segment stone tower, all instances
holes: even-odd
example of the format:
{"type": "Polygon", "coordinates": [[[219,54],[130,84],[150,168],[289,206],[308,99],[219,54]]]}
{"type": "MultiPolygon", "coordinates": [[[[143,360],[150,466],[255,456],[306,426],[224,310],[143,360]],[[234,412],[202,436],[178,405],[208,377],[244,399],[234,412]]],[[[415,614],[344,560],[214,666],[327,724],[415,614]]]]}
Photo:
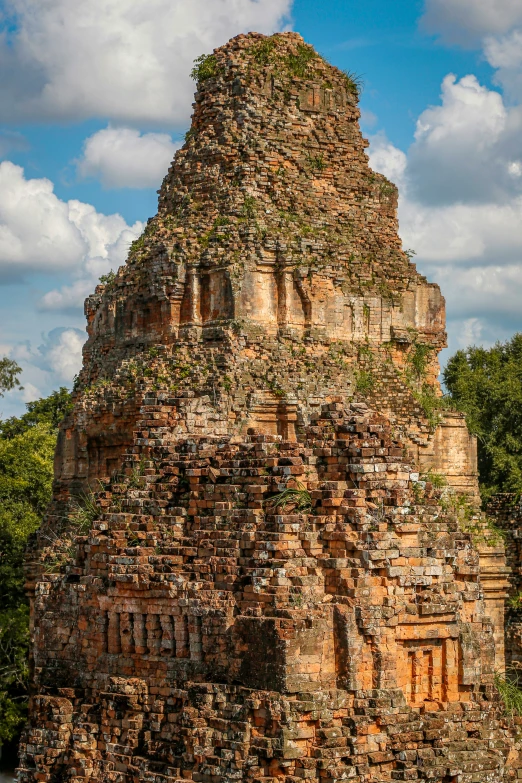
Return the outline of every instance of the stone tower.
{"type": "Polygon", "coordinates": [[[416,270],[397,238],[396,187],[370,170],[358,124],[357,87],[352,78],[326,63],[295,33],[239,36],[200,62],[192,126],[161,187],[158,214],[131,248],[127,264],[86,302],[89,338],[70,416],[63,423],[57,452],[54,500],[28,561],[28,584],[32,597],[34,693],[21,751],[21,782],[177,781],[274,783],[411,780],[464,783],[515,780],[519,763],[513,723],[503,716],[492,683],[499,626],[499,587],[484,591],[477,549],[430,478],[442,472],[456,490],[476,496],[475,448],[461,416],[440,411],[437,353],[445,344],[444,299],[416,270]]]}

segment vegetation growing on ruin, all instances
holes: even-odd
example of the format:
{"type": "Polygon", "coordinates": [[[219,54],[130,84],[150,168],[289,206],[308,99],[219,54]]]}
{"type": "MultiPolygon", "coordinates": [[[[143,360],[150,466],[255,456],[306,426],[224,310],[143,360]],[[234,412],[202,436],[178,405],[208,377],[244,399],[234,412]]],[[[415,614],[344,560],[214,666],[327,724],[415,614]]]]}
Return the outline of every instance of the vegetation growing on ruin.
{"type": "Polygon", "coordinates": [[[418,341],[417,334],[412,332],[412,345],[407,355],[403,378],[410,389],[414,398],[417,402],[425,415],[430,430],[435,431],[441,420],[441,413],[447,403],[437,392],[436,388],[428,380],[427,375],[430,361],[434,351],[433,346],[418,341]]]}
{"type": "Polygon", "coordinates": [[[522,593],[520,592],[516,594],[511,596],[507,599],[507,603],[509,607],[515,611],[520,611],[522,608],[522,593]]]}
{"type": "Polygon", "coordinates": [[[203,82],[208,79],[219,75],[219,68],[217,59],[213,53],[208,55],[202,54],[194,60],[194,64],[190,74],[192,79],[198,83],[203,82]]]}
{"type": "Polygon", "coordinates": [[[94,521],[99,518],[101,511],[93,491],[82,493],[71,501],[71,510],[69,515],[69,519],[72,524],[74,531],[79,534],[83,534],[89,531],[94,521]]]}
{"type": "MultiPolygon", "coordinates": [[[[279,50],[278,44],[278,35],[276,34],[254,44],[251,49],[254,62],[261,67],[277,66],[277,74],[291,78],[313,78],[325,72],[320,70],[316,67],[324,62],[323,58],[310,45],[303,43],[297,44],[294,51],[279,50]]],[[[351,71],[346,70],[340,72],[345,87],[348,93],[358,98],[363,90],[363,81],[361,76],[351,71]]],[[[323,85],[330,90],[333,86],[331,82],[327,81],[323,85]]]]}
{"type": "Polygon", "coordinates": [[[511,717],[515,715],[522,716],[522,690],[518,684],[517,672],[513,670],[509,670],[504,673],[496,672],[494,676],[494,684],[504,705],[506,713],[511,717]]]}
{"type": "Polygon", "coordinates": [[[355,387],[357,392],[363,395],[368,394],[374,389],[375,383],[375,379],[371,371],[366,369],[361,369],[356,371],[355,376],[355,387]]]}
{"type": "Polygon", "coordinates": [[[116,278],[116,273],[111,269],[107,274],[103,275],[101,275],[99,279],[99,283],[103,285],[110,286],[115,282],[116,278]]]}
{"type": "Polygon", "coordinates": [[[344,76],[345,86],[348,92],[358,99],[361,94],[364,86],[364,84],[362,77],[354,72],[347,70],[343,71],[344,76]]]}
{"type": "Polygon", "coordinates": [[[266,507],[272,511],[280,509],[283,514],[290,509],[297,512],[306,513],[310,512],[312,508],[312,499],[310,493],[302,483],[298,482],[296,487],[288,487],[279,493],[267,499],[265,502],[266,507]]]}
{"type": "Polygon", "coordinates": [[[264,39],[252,47],[252,52],[255,62],[262,66],[267,66],[275,61],[276,45],[275,37],[271,36],[264,39]]]}
{"type": "Polygon", "coordinates": [[[388,181],[384,181],[380,183],[379,190],[382,197],[388,198],[392,196],[397,193],[397,187],[392,183],[388,181]]]}
{"type": "Polygon", "coordinates": [[[318,58],[318,56],[314,50],[313,47],[307,44],[298,44],[295,53],[290,52],[286,56],[284,62],[289,73],[298,78],[304,78],[309,74],[312,62],[318,58]]]}
{"type": "Polygon", "coordinates": [[[197,240],[204,248],[208,247],[211,241],[215,241],[218,242],[229,237],[229,231],[230,219],[224,216],[218,216],[214,221],[209,231],[200,235],[197,240]]]}
{"type": "Polygon", "coordinates": [[[311,67],[314,61],[320,59],[313,47],[307,44],[298,44],[294,52],[279,51],[277,44],[277,33],[276,35],[266,38],[253,45],[251,50],[255,63],[263,67],[271,65],[277,65],[281,72],[285,73],[289,76],[293,76],[299,78],[304,78],[310,75],[312,71],[311,67]]]}
{"type": "Polygon", "coordinates": [[[242,206],[241,213],[242,217],[249,219],[255,219],[257,212],[257,203],[255,197],[248,195],[246,195],[242,206]]]}
{"type": "Polygon", "coordinates": [[[327,166],[323,153],[319,153],[315,155],[309,154],[307,156],[307,162],[311,170],[315,172],[321,172],[325,170],[327,166]]]}

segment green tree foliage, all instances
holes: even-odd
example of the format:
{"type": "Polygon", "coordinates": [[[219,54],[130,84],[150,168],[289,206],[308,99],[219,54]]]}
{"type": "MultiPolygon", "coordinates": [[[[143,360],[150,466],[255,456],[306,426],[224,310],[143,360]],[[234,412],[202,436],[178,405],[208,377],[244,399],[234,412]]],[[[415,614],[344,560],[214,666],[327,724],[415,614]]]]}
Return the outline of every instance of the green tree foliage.
{"type": "Polygon", "coordinates": [[[473,347],[458,351],[449,361],[444,372],[444,383],[456,407],[465,412],[469,428],[478,438],[479,475],[483,497],[486,501],[494,493],[500,491],[521,493],[522,489],[522,334],[515,334],[512,339],[504,343],[498,343],[491,348],[473,347]]]}
{"type": "Polygon", "coordinates": [[[16,387],[20,387],[18,376],[22,370],[15,361],[3,356],[0,360],[0,397],[4,396],[5,391],[10,391],[16,387]]]}
{"type": "Polygon", "coordinates": [[[58,391],[52,392],[50,396],[26,404],[27,412],[20,417],[12,417],[0,422],[0,437],[8,439],[21,434],[39,424],[46,424],[55,430],[63,418],[72,408],[71,397],[70,393],[66,387],[61,387],[58,391]]]}
{"type": "Polygon", "coordinates": [[[16,740],[25,719],[26,710],[28,677],[29,613],[24,588],[23,561],[28,538],[38,527],[51,497],[54,453],[58,423],[70,406],[70,394],[63,388],[48,397],[28,404],[26,413],[19,418],[13,417],[0,423],[0,700],[0,744],[16,740]]]}

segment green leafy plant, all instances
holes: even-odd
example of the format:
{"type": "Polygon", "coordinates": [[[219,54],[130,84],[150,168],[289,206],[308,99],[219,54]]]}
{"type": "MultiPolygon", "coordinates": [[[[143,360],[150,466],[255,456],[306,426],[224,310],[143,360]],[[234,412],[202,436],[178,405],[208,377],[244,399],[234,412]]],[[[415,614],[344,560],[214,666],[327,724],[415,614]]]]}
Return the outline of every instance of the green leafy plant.
{"type": "Polygon", "coordinates": [[[204,248],[208,247],[210,240],[219,241],[225,239],[230,229],[226,228],[221,232],[219,229],[230,225],[230,220],[226,217],[220,215],[215,219],[211,228],[209,231],[199,236],[198,241],[204,248]]]}
{"type": "Polygon", "coordinates": [[[29,608],[24,603],[14,609],[0,612],[0,744],[8,744],[17,738],[20,730],[26,718],[27,710],[27,691],[29,683],[29,671],[28,654],[30,637],[29,632],[29,608]]]}
{"type": "Polygon", "coordinates": [[[522,592],[520,592],[515,595],[511,596],[507,599],[507,603],[510,608],[516,611],[522,609],[522,592]]]}
{"type": "Polygon", "coordinates": [[[467,495],[456,492],[449,487],[441,495],[439,503],[443,511],[454,513],[460,530],[470,535],[475,545],[482,544],[488,546],[495,546],[501,543],[505,537],[505,532],[497,526],[494,520],[480,511],[467,495]]]}
{"type": "Polygon", "coordinates": [[[275,62],[276,58],[276,42],[273,37],[267,37],[260,42],[254,45],[252,48],[253,57],[256,63],[260,65],[265,66],[275,62]]]}
{"type": "Polygon", "coordinates": [[[53,547],[45,553],[43,561],[43,567],[46,574],[60,574],[64,568],[74,562],[76,551],[76,542],[70,535],[59,538],[53,543],[53,547]]]}
{"type": "Polygon", "coordinates": [[[269,498],[265,501],[265,505],[272,510],[280,508],[284,511],[290,506],[296,511],[304,513],[311,511],[312,507],[312,500],[309,492],[304,485],[298,482],[296,487],[287,487],[281,492],[269,498]]]}
{"type": "Polygon", "coordinates": [[[316,155],[307,154],[307,160],[308,164],[313,171],[321,172],[325,170],[327,166],[323,153],[320,153],[316,155]]]}
{"type": "Polygon", "coordinates": [[[227,216],[220,215],[214,219],[213,228],[217,228],[221,226],[226,226],[230,224],[230,220],[227,216]]]}
{"type": "Polygon", "coordinates": [[[140,250],[144,249],[146,240],[146,233],[144,232],[143,234],[131,243],[130,248],[130,253],[134,253],[140,250]]]}
{"type": "Polygon", "coordinates": [[[297,588],[293,588],[289,595],[289,601],[292,606],[296,608],[301,608],[304,603],[304,598],[302,592],[297,588]]]}
{"type": "Polygon", "coordinates": [[[116,273],[111,269],[107,274],[103,275],[101,275],[99,279],[99,283],[108,286],[112,285],[116,279],[116,273]]]}
{"type": "Polygon", "coordinates": [[[441,411],[443,406],[442,398],[438,396],[434,388],[430,384],[426,383],[419,389],[412,388],[412,392],[413,396],[421,408],[426,418],[429,427],[432,432],[436,430],[442,419],[441,411]]]}
{"type": "Polygon", "coordinates": [[[420,380],[425,377],[430,357],[433,355],[433,348],[431,345],[414,341],[413,345],[407,358],[407,364],[410,371],[416,380],[420,380]]]}
{"type": "Polygon", "coordinates": [[[375,379],[373,375],[369,370],[362,369],[355,372],[355,385],[356,391],[362,394],[370,393],[374,389],[375,383],[375,379]]]}
{"type": "Polygon", "coordinates": [[[29,639],[29,608],[24,586],[24,563],[27,541],[40,525],[51,496],[53,473],[53,460],[58,424],[70,408],[71,400],[69,392],[64,388],[48,397],[27,404],[27,412],[19,417],[12,417],[0,423],[0,592],[2,599],[0,618],[0,741],[5,752],[16,747],[20,731],[26,719],[29,675],[28,657],[29,639]]]}
{"type": "Polygon", "coordinates": [[[414,330],[410,330],[412,337],[412,346],[407,356],[403,377],[406,384],[410,389],[414,398],[417,402],[425,415],[430,430],[435,431],[442,419],[442,411],[446,406],[446,402],[437,392],[437,388],[426,380],[429,363],[434,351],[433,346],[418,341],[414,330]]]}
{"type": "Polygon", "coordinates": [[[278,382],[273,379],[266,378],[266,383],[271,392],[278,397],[286,397],[286,392],[278,383],[278,382]]]}
{"type": "Polygon", "coordinates": [[[216,56],[213,54],[208,55],[202,54],[194,60],[194,64],[190,74],[192,79],[198,83],[202,82],[218,75],[220,71],[216,56]]]}
{"type": "Polygon", "coordinates": [[[63,418],[72,411],[73,406],[70,391],[65,387],[61,387],[58,391],[52,392],[49,397],[26,403],[27,412],[18,417],[13,417],[0,421],[0,438],[8,440],[24,434],[35,427],[43,425],[49,427],[51,431],[55,432],[63,418]]]}
{"type": "Polygon", "coordinates": [[[130,531],[129,534],[127,541],[127,546],[131,548],[134,548],[140,546],[141,542],[141,540],[135,531],[130,531]]]}
{"type": "Polygon", "coordinates": [[[247,195],[244,200],[241,211],[242,217],[249,219],[255,219],[257,212],[257,203],[255,197],[247,195]]]}
{"type": "MultiPolygon", "coordinates": [[[[369,345],[365,344],[361,344],[357,346],[357,353],[359,361],[366,361],[371,363],[373,360],[373,353],[369,345]]],[[[363,314],[366,319],[369,315],[369,308],[366,304],[366,311],[363,305],[363,314]]]]}
{"type": "Polygon", "coordinates": [[[428,471],[420,476],[420,480],[431,483],[435,489],[442,489],[448,486],[448,482],[446,477],[444,474],[436,473],[430,468],[428,471]]]}
{"type": "Polygon", "coordinates": [[[295,77],[303,78],[309,75],[311,63],[318,57],[312,46],[305,44],[298,44],[297,48],[295,53],[289,53],[284,60],[289,74],[295,77]]]}

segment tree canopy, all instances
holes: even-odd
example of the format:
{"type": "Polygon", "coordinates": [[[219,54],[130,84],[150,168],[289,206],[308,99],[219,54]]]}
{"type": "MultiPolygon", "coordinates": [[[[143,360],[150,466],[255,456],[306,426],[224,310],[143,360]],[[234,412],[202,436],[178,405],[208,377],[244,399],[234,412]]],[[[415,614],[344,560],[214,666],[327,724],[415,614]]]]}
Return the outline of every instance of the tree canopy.
{"type": "Polygon", "coordinates": [[[20,417],[13,417],[0,423],[0,700],[0,744],[16,741],[25,720],[28,682],[29,612],[24,589],[23,563],[28,538],[39,526],[51,497],[54,454],[58,424],[70,405],[70,396],[66,388],[62,388],[48,397],[27,404],[27,412],[20,417]]]}
{"type": "Polygon", "coordinates": [[[16,387],[20,387],[18,376],[22,370],[20,366],[13,360],[3,356],[0,360],[0,397],[3,397],[5,392],[13,389],[16,387]]]}
{"type": "Polygon", "coordinates": [[[503,343],[498,343],[491,348],[473,347],[458,351],[449,361],[443,373],[445,386],[457,407],[465,412],[469,429],[478,437],[479,478],[483,497],[486,501],[495,491],[522,493],[522,333],[503,343]]]}
{"type": "Polygon", "coordinates": [[[54,391],[47,397],[26,404],[27,412],[19,417],[12,417],[0,422],[0,437],[9,439],[22,434],[37,425],[46,424],[55,430],[61,421],[71,408],[71,395],[66,387],[60,387],[59,391],[54,391]]]}

